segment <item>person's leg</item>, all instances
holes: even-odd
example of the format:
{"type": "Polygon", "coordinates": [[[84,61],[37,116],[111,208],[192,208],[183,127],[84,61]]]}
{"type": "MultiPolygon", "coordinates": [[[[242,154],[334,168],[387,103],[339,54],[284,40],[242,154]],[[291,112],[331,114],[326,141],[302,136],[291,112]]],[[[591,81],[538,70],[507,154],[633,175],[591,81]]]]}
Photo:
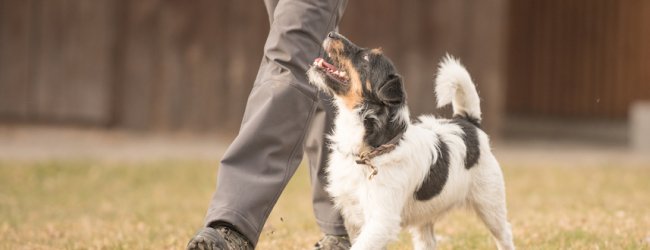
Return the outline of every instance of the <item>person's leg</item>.
{"type": "Polygon", "coordinates": [[[248,101],[239,134],[227,150],[222,160],[218,176],[217,189],[211,201],[206,218],[206,226],[222,223],[231,225],[248,239],[252,244],[256,244],[263,225],[281,192],[301,161],[303,146],[309,126],[313,121],[318,106],[315,89],[307,83],[305,73],[310,61],[319,55],[321,40],[338,24],[341,1],[295,1],[283,0],[277,3],[272,20],[270,33],[265,45],[263,64],[248,101]]]}
{"type": "MultiPolygon", "coordinates": [[[[328,161],[329,151],[327,144],[327,135],[331,130],[333,126],[333,120],[335,109],[331,102],[323,101],[330,99],[319,92],[318,104],[305,143],[305,152],[309,160],[311,185],[312,185],[312,196],[313,208],[317,222],[323,233],[331,235],[347,235],[340,213],[334,207],[331,199],[324,189],[327,183],[325,169],[326,165],[328,161]]],[[[269,23],[273,23],[273,14],[279,0],[265,0],[265,4],[269,15],[269,23]]],[[[339,4],[339,17],[342,16],[348,0],[344,0],[339,4]]],[[[339,29],[335,26],[335,30],[339,29]]]]}
{"type": "Polygon", "coordinates": [[[266,7],[267,13],[269,20],[269,22],[270,26],[273,22],[274,18],[275,7],[276,8],[279,1],[280,0],[264,0],[265,7],[266,7]]]}
{"type": "Polygon", "coordinates": [[[305,152],[309,159],[311,183],[312,184],[313,208],[318,224],[321,230],[325,235],[314,246],[314,250],[338,250],[349,249],[351,245],[346,228],[338,209],[335,208],[330,196],[324,189],[327,184],[326,171],[326,167],[330,151],[327,137],[333,126],[333,121],[335,109],[331,101],[324,93],[320,93],[321,95],[319,104],[313,117],[313,121],[305,144],[305,152]]]}
{"type": "MultiPolygon", "coordinates": [[[[319,102],[307,140],[305,143],[305,151],[309,159],[311,184],[312,184],[312,196],[313,208],[317,223],[323,233],[331,235],[347,235],[343,220],[339,211],[335,208],[330,196],[324,189],[327,185],[326,172],[326,168],[330,151],[327,136],[332,130],[334,122],[335,108],[330,98],[321,92],[319,98],[319,102]]],[[[339,15],[342,16],[347,4],[347,0],[342,0],[339,4],[339,15]]],[[[338,24],[334,29],[338,31],[338,24]]]]}
{"type": "Polygon", "coordinates": [[[329,142],[327,138],[332,129],[335,109],[329,98],[325,97],[323,93],[314,116],[312,125],[305,143],[305,152],[309,159],[311,181],[312,185],[313,207],[317,222],[323,233],[333,235],[347,235],[344,225],[343,220],[338,210],[334,208],[331,198],[324,189],[327,184],[326,173],[326,167],[330,151],[328,146],[329,142]]]}

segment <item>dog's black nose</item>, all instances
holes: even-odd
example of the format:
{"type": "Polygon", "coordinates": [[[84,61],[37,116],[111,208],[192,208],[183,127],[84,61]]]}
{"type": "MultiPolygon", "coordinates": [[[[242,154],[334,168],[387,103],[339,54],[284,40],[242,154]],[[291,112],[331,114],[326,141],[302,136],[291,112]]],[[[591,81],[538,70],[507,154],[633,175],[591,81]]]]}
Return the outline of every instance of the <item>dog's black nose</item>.
{"type": "Polygon", "coordinates": [[[337,33],[335,32],[329,32],[327,36],[330,38],[336,38],[337,37],[337,33]]]}

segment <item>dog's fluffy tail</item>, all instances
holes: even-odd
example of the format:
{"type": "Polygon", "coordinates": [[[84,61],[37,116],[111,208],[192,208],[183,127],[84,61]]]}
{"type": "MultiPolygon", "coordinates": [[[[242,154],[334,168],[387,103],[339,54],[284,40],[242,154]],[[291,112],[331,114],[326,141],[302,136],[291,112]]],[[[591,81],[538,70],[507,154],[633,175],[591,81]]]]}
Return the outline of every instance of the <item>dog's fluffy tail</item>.
{"type": "Polygon", "coordinates": [[[480,99],[477,92],[474,84],[468,72],[459,60],[447,54],[439,64],[438,72],[435,81],[435,90],[439,108],[452,103],[453,112],[454,116],[461,116],[479,123],[481,119],[480,99]]]}

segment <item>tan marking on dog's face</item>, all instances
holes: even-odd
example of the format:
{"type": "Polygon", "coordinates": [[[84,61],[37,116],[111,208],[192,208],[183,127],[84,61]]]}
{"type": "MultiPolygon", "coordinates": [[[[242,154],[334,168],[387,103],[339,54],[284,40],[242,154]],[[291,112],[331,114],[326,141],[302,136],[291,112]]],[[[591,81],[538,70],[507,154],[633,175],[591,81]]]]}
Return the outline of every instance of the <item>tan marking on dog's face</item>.
{"type": "Polygon", "coordinates": [[[352,110],[361,103],[362,99],[362,84],[360,80],[359,74],[352,64],[350,60],[346,59],[340,62],[343,67],[344,67],[346,72],[347,72],[350,79],[349,82],[350,86],[348,92],[344,95],[339,97],[344,101],[346,107],[352,110]]]}
{"type": "Polygon", "coordinates": [[[343,56],[344,45],[343,44],[340,40],[330,40],[328,48],[326,48],[326,50],[329,54],[330,58],[335,65],[337,66],[342,65],[342,61],[347,59],[343,56]]]}
{"type": "Polygon", "coordinates": [[[344,46],[342,41],[338,40],[331,40],[327,49],[329,53],[333,54],[334,55],[339,55],[343,52],[344,46]]]}
{"type": "Polygon", "coordinates": [[[337,96],[342,99],[346,107],[352,110],[362,102],[362,91],[363,85],[361,82],[358,71],[357,71],[348,57],[344,56],[344,45],[342,41],[338,40],[331,40],[326,50],[330,54],[330,58],[334,64],[347,72],[349,79],[349,86],[348,91],[344,94],[337,96]]]}
{"type": "Polygon", "coordinates": [[[383,53],[383,50],[380,46],[379,48],[375,48],[371,50],[371,53],[380,55],[381,54],[383,53]]]}

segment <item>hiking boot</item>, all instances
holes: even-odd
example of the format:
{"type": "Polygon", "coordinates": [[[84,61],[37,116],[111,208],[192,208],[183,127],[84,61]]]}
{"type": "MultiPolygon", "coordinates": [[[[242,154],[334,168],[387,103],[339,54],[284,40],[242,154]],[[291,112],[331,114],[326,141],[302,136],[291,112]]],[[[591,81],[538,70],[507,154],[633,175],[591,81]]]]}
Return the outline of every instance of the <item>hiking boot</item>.
{"type": "Polygon", "coordinates": [[[236,231],[224,226],[219,226],[215,228],[207,227],[200,230],[190,241],[187,246],[187,250],[253,250],[252,244],[248,242],[245,237],[236,231]]]}
{"type": "Polygon", "coordinates": [[[346,235],[325,235],[322,239],[317,242],[314,247],[314,250],[347,250],[351,248],[351,244],[348,236],[346,235]]]}

